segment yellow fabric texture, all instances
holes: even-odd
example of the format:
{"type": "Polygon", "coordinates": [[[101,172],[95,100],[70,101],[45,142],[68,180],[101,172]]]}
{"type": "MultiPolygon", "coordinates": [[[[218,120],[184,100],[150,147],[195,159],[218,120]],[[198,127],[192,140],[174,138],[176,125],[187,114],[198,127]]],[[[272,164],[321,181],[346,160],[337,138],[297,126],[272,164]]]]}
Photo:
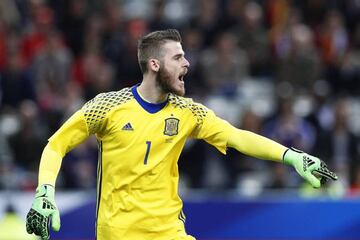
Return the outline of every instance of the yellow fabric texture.
{"type": "Polygon", "coordinates": [[[262,136],[249,131],[237,129],[238,128],[233,128],[230,136],[228,142],[228,146],[234,148],[240,152],[253,157],[268,160],[278,161],[278,162],[282,161],[283,155],[287,148],[284,146],[272,140],[262,136]]]}
{"type": "Polygon", "coordinates": [[[126,239],[186,239],[191,237],[186,234],[184,227],[185,216],[182,212],[182,202],[178,194],[178,183],[179,177],[177,161],[188,137],[203,139],[217,148],[222,154],[226,152],[227,144],[232,127],[229,123],[217,117],[213,112],[202,105],[194,102],[190,99],[169,94],[167,105],[156,113],[150,113],[144,109],[134,97],[130,88],[126,88],[119,91],[100,94],[84,105],[82,109],[77,112],[51,137],[41,159],[39,180],[41,184],[46,183],[54,183],[60,167],[63,156],[73,148],[82,142],[91,134],[95,134],[99,144],[97,220],[97,240],[126,239]]]}
{"type": "Polygon", "coordinates": [[[44,149],[42,155],[40,163],[39,172],[39,185],[46,184],[50,184],[55,186],[55,181],[61,166],[62,158],[71,150],[76,146],[84,141],[89,135],[88,131],[82,110],[78,110],[72,117],[66,121],[56,133],[49,139],[48,143],[44,149]]]}

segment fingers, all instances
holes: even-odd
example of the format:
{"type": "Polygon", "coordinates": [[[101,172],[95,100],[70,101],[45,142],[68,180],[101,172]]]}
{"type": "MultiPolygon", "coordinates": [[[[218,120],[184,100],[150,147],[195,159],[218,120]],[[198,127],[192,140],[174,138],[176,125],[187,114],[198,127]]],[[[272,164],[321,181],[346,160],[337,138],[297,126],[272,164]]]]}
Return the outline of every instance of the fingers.
{"type": "Polygon", "coordinates": [[[34,232],[32,228],[28,222],[26,224],[26,229],[27,233],[32,234],[34,232]]]}
{"type": "Polygon", "coordinates": [[[32,234],[34,231],[34,224],[36,220],[35,221],[36,216],[36,212],[32,209],[30,209],[30,210],[26,217],[26,231],[30,234],[32,234]]]}
{"type": "Polygon", "coordinates": [[[35,235],[40,236],[42,240],[46,240],[49,239],[49,233],[48,226],[45,220],[45,224],[42,224],[34,227],[33,230],[34,230],[33,232],[35,235]]]}
{"type": "Polygon", "coordinates": [[[308,171],[305,175],[305,179],[315,188],[320,188],[321,184],[320,179],[317,178],[309,172],[308,171]]]}
{"type": "Polygon", "coordinates": [[[30,215],[31,213],[31,209],[30,211],[27,215],[26,220],[26,229],[27,233],[32,234],[34,232],[31,224],[31,219],[30,215]]]}
{"type": "Polygon", "coordinates": [[[40,236],[42,240],[47,239],[45,240],[49,239],[49,235],[48,224],[49,218],[47,217],[45,217],[33,209],[31,209],[27,215],[26,225],[26,229],[29,234],[35,233],[33,234],[40,236]]]}
{"type": "Polygon", "coordinates": [[[326,168],[321,168],[313,170],[314,173],[322,177],[332,180],[337,180],[338,178],[338,176],[333,172],[332,172],[326,168]]]}
{"type": "Polygon", "coordinates": [[[59,210],[58,212],[57,210],[53,212],[51,221],[52,223],[52,229],[55,231],[59,231],[60,229],[61,224],[60,221],[60,217],[59,210]]]}
{"type": "Polygon", "coordinates": [[[321,185],[325,184],[327,180],[336,180],[338,179],[337,175],[333,172],[329,170],[325,162],[315,157],[311,156],[310,157],[312,161],[313,159],[314,164],[310,165],[308,163],[308,172],[311,172],[311,175],[320,180],[320,185],[321,185]]]}
{"type": "Polygon", "coordinates": [[[38,233],[40,234],[36,234],[42,237],[40,238],[43,240],[48,240],[49,238],[49,224],[50,220],[47,216],[46,218],[44,218],[42,223],[43,224],[39,225],[38,233]]]}
{"type": "Polygon", "coordinates": [[[34,231],[32,227],[31,221],[32,223],[33,211],[35,210],[31,209],[30,210],[26,216],[26,231],[30,234],[32,234],[34,231]]]}
{"type": "Polygon", "coordinates": [[[332,180],[336,180],[338,179],[337,175],[333,172],[329,170],[325,162],[324,162],[320,160],[320,166],[315,167],[311,172],[316,176],[319,178],[327,179],[332,180]]]}
{"type": "Polygon", "coordinates": [[[320,176],[321,177],[322,177],[332,180],[337,180],[338,178],[336,174],[330,171],[315,170],[312,172],[320,176]]]}

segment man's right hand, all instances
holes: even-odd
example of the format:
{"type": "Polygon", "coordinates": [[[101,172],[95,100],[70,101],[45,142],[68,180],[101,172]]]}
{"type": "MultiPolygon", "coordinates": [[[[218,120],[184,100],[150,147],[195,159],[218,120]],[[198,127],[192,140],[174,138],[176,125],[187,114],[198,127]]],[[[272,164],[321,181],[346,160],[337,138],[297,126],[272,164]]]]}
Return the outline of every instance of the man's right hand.
{"type": "Polygon", "coordinates": [[[59,231],[60,227],[60,215],[56,205],[54,197],[55,193],[55,188],[48,184],[39,186],[36,190],[35,198],[32,204],[32,206],[26,218],[26,229],[29,234],[35,233],[33,234],[40,236],[42,240],[46,240],[49,239],[49,227],[48,227],[51,217],[52,229],[55,231],[59,231]]]}

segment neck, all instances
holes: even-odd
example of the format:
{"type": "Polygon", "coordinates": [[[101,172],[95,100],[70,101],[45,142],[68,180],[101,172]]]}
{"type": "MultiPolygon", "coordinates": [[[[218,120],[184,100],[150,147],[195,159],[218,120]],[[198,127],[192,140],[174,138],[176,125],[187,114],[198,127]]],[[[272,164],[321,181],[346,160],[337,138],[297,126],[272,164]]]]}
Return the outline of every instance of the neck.
{"type": "Polygon", "coordinates": [[[158,84],[156,84],[156,77],[154,76],[149,76],[145,75],[143,76],[143,80],[142,82],[137,89],[138,92],[141,97],[146,101],[152,103],[161,103],[165,101],[166,101],[168,94],[164,92],[158,84]]]}

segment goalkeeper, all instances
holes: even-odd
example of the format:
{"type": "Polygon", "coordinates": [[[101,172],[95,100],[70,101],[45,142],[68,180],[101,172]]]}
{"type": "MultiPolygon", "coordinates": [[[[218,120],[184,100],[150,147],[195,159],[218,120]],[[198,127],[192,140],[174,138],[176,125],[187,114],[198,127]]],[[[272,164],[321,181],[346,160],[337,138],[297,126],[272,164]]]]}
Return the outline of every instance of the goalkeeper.
{"type": "Polygon", "coordinates": [[[178,159],[187,138],[203,139],[225,155],[228,146],[250,156],[281,162],[293,166],[299,174],[315,188],[319,188],[325,179],[337,180],[337,176],[329,170],[324,162],[317,158],[300,151],[283,146],[269,139],[248,131],[238,129],[216,116],[214,112],[202,105],[184,97],[185,91],[184,77],[187,72],[189,65],[181,45],[181,37],[177,30],[168,30],[152,32],[140,39],[138,46],[138,58],[143,77],[141,84],[115,92],[101,93],[87,103],[70,118],[50,139],[42,154],[39,171],[39,182],[33,203],[26,220],[27,232],[37,234],[43,239],[49,239],[48,223],[50,219],[53,230],[58,231],[60,227],[60,214],[55,202],[55,183],[64,155],[93,134],[97,137],[99,150],[96,219],[95,235],[98,240],[138,239],[147,240],[185,240],[194,238],[185,231],[185,215],[182,209],[182,202],[178,194],[178,159]]]}

